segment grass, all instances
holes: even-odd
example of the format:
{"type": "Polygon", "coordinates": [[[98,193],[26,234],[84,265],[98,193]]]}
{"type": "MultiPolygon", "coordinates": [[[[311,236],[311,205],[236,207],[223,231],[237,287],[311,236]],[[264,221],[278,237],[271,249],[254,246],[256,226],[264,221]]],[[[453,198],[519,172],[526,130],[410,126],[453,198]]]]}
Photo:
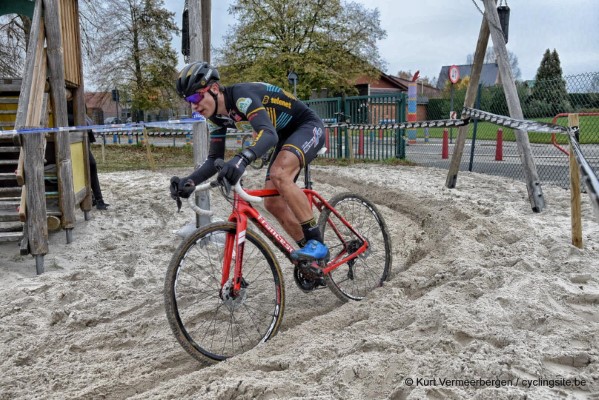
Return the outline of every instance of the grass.
{"type": "MultiPolygon", "coordinates": [[[[100,145],[93,145],[92,150],[99,172],[110,172],[151,169],[147,154],[146,148],[140,145],[106,145],[103,152],[100,145]]],[[[188,168],[193,165],[193,150],[191,146],[177,147],[159,147],[151,146],[151,151],[156,165],[156,169],[173,168],[188,168]]]]}
{"type": "MultiPolygon", "coordinates": [[[[133,170],[151,170],[146,148],[140,145],[123,145],[109,144],[104,147],[104,152],[99,144],[92,145],[92,152],[96,161],[99,172],[113,172],[133,170]]],[[[163,147],[151,146],[151,151],[157,170],[169,168],[189,168],[194,165],[193,160],[193,149],[191,146],[177,147],[163,147]]],[[[380,161],[376,161],[357,159],[352,160],[346,159],[318,158],[311,164],[316,165],[323,165],[344,166],[360,164],[410,165],[415,165],[409,161],[392,158],[380,161]]],[[[232,158],[237,151],[229,150],[225,155],[226,159],[232,158]]]]}

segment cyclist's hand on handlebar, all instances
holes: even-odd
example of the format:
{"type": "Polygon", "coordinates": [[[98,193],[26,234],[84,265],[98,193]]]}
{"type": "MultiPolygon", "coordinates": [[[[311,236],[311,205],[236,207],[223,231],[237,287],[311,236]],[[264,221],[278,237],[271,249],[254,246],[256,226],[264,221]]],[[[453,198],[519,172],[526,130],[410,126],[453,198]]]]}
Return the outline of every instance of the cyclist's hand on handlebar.
{"type": "Polygon", "coordinates": [[[225,180],[232,185],[236,184],[242,176],[248,164],[248,160],[241,155],[237,155],[223,165],[218,175],[218,181],[222,183],[224,179],[225,180]]]}
{"type": "Polygon", "coordinates": [[[176,176],[172,176],[170,183],[170,193],[172,198],[176,200],[179,198],[189,198],[195,189],[195,184],[191,179],[184,177],[185,178],[180,178],[176,176]]]}

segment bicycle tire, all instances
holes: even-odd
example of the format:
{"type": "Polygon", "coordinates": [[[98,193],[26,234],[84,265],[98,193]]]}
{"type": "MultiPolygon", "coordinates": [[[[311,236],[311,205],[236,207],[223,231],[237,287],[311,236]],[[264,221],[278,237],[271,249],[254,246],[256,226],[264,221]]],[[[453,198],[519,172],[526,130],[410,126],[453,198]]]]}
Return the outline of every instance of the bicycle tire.
{"type": "MultiPolygon", "coordinates": [[[[235,234],[235,224],[230,222],[218,222],[206,226],[197,230],[179,245],[172,258],[166,274],[164,297],[167,319],[176,339],[191,356],[200,361],[221,361],[250,349],[274,336],[278,330],[284,314],[284,286],[283,277],[279,264],[269,248],[260,236],[248,229],[244,248],[242,270],[245,287],[236,299],[224,299],[220,297],[221,283],[221,276],[224,254],[224,243],[226,234],[235,234]]],[[[232,263],[229,283],[233,276],[234,261],[232,263]]]]}
{"type": "MultiPolygon", "coordinates": [[[[346,219],[355,230],[369,242],[369,247],[366,253],[347,263],[339,266],[324,277],[327,286],[343,303],[349,300],[360,301],[371,291],[380,286],[388,279],[392,262],[391,244],[386,223],[375,205],[362,196],[351,193],[342,193],[330,199],[329,204],[338,211],[341,216],[346,219]]],[[[329,248],[332,260],[338,254],[344,251],[352,243],[359,245],[357,236],[340,222],[330,209],[326,208],[321,212],[318,223],[325,242],[329,248]],[[346,244],[344,244],[326,222],[330,218],[336,225],[346,244]]]]}

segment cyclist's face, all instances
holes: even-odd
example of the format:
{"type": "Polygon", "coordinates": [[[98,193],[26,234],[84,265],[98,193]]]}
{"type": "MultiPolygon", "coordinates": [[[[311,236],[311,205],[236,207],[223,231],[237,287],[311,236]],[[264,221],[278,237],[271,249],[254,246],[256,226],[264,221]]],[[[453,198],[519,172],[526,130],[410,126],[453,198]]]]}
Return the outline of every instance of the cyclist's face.
{"type": "Polygon", "coordinates": [[[191,105],[192,110],[199,113],[205,117],[209,117],[215,114],[216,110],[216,104],[212,95],[209,94],[208,91],[212,87],[207,87],[207,88],[200,90],[192,95],[187,97],[186,99],[191,105]]]}

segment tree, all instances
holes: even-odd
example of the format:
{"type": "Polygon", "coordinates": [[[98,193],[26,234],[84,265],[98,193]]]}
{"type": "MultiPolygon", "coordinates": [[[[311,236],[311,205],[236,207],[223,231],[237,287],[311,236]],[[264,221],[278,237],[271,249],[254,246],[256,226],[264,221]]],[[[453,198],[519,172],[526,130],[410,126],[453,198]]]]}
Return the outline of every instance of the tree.
{"type": "Polygon", "coordinates": [[[297,88],[299,97],[308,97],[312,89],[327,89],[333,93],[356,93],[352,82],[360,75],[376,76],[376,68],[382,69],[383,65],[376,46],[376,41],[385,37],[386,33],[380,26],[380,18],[378,9],[369,10],[360,4],[338,0],[237,0],[229,10],[238,22],[226,36],[223,47],[219,49],[216,61],[221,67],[221,76],[225,83],[244,81],[267,81],[285,88],[291,88],[286,76],[292,71],[300,77],[297,88]]]}
{"type": "Polygon", "coordinates": [[[28,17],[21,15],[12,14],[0,16],[0,76],[9,77],[21,77],[24,66],[28,37],[31,27],[31,21],[28,17]]]}
{"type": "Polygon", "coordinates": [[[559,56],[556,50],[551,51],[547,49],[544,54],[542,61],[537,71],[535,79],[527,105],[528,117],[549,117],[558,113],[571,111],[571,106],[569,100],[565,81],[562,77],[562,71],[559,56]]]}
{"type": "Polygon", "coordinates": [[[163,0],[112,0],[92,1],[86,0],[82,23],[84,35],[89,38],[86,54],[89,70],[86,81],[98,88],[106,91],[117,87],[121,93],[121,100],[129,99],[133,110],[145,110],[159,108],[171,108],[171,98],[176,98],[173,83],[176,78],[177,55],[171,44],[172,34],[178,34],[178,29],[174,21],[174,13],[165,10],[163,0]]]}
{"type": "MultiPolygon", "coordinates": [[[[512,52],[508,50],[508,59],[514,80],[521,80],[521,70],[520,70],[517,56],[512,52]]],[[[486,63],[497,63],[497,59],[493,45],[487,48],[483,62],[486,63]]],[[[473,64],[474,60],[474,54],[469,54],[466,59],[467,64],[473,64]]]]}

